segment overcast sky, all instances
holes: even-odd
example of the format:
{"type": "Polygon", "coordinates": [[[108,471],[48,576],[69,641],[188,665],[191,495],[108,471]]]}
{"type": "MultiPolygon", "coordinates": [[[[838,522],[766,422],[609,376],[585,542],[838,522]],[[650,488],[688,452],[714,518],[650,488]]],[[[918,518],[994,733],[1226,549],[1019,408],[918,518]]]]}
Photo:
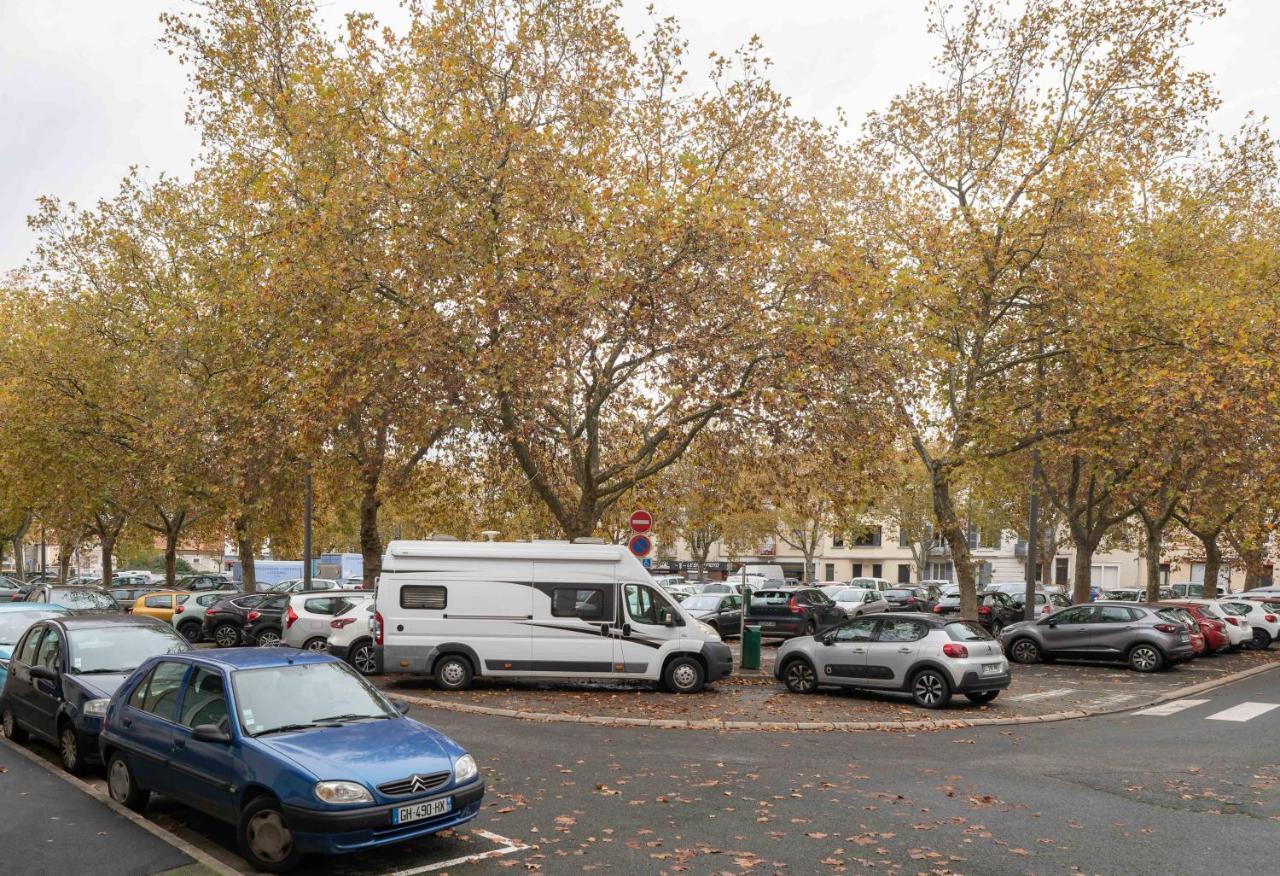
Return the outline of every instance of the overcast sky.
{"type": "MultiPolygon", "coordinates": [[[[144,167],[149,175],[186,173],[197,150],[197,135],[183,124],[185,80],[180,66],[156,45],[161,10],[184,8],[184,0],[0,0],[0,271],[22,264],[34,241],[24,222],[38,196],[48,194],[85,204],[111,193],[132,164],[144,167]]],[[[659,13],[676,15],[682,22],[696,61],[712,50],[728,51],[758,33],[774,63],[774,80],[799,112],[833,122],[838,107],[854,122],[924,75],[935,45],[924,29],[923,0],[651,0],[659,13]]],[[[1214,73],[1224,104],[1215,124],[1224,132],[1239,126],[1250,109],[1271,119],[1272,132],[1280,135],[1280,79],[1275,65],[1280,37],[1280,4],[1272,0],[1230,0],[1227,15],[1200,28],[1187,54],[1190,64],[1214,73]]],[[[397,0],[321,0],[326,15],[336,23],[350,9],[369,10],[391,24],[404,19],[397,0]]],[[[648,0],[626,0],[625,22],[633,32],[644,25],[648,0]]]]}

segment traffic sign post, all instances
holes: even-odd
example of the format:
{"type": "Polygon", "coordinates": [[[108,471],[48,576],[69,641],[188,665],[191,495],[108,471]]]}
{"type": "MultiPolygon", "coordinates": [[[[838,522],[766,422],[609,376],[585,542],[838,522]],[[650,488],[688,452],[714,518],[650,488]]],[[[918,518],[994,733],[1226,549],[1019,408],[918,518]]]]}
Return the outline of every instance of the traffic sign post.
{"type": "Polygon", "coordinates": [[[646,569],[652,569],[652,558],[648,557],[642,557],[641,562],[642,566],[646,569]]]}
{"type": "Polygon", "coordinates": [[[629,550],[638,558],[646,558],[652,549],[652,544],[650,538],[644,535],[637,534],[631,537],[628,543],[629,550]]]}
{"type": "Polygon", "coordinates": [[[644,533],[649,532],[653,524],[653,518],[649,511],[643,510],[637,510],[630,516],[630,527],[633,532],[638,533],[644,533]]]}

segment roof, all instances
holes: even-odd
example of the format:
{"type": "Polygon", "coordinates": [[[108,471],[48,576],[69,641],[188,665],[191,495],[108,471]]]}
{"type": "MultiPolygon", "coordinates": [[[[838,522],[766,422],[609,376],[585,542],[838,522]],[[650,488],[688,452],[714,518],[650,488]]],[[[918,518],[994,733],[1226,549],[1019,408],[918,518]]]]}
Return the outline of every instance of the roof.
{"type": "Polygon", "coordinates": [[[504,542],[470,542],[447,540],[416,541],[394,540],[387,545],[386,562],[395,567],[394,559],[433,558],[563,560],[618,562],[630,554],[626,545],[594,544],[576,544],[564,541],[504,542]]]}
{"type": "Polygon", "coordinates": [[[290,648],[235,647],[227,649],[188,651],[183,656],[191,661],[213,665],[219,665],[229,669],[248,669],[281,666],[342,662],[326,653],[290,648]]]}
{"type": "Polygon", "coordinates": [[[871,619],[885,619],[922,621],[931,626],[942,627],[949,623],[970,620],[966,618],[946,617],[923,612],[881,612],[862,616],[871,619]]]}
{"type": "Polygon", "coordinates": [[[8,603],[0,603],[0,613],[4,613],[35,610],[40,611],[46,611],[58,613],[69,613],[72,611],[64,606],[47,603],[19,602],[10,602],[8,603]]]}
{"type": "Polygon", "coordinates": [[[73,613],[66,616],[54,619],[68,630],[81,629],[118,625],[147,626],[154,626],[158,624],[168,629],[173,629],[155,618],[113,613],[73,613]]]}

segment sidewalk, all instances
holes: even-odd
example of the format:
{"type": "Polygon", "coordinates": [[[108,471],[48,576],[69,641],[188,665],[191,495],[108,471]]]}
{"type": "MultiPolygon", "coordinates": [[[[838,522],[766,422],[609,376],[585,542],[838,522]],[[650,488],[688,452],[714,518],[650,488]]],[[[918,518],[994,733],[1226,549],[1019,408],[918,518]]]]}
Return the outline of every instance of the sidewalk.
{"type": "Polygon", "coordinates": [[[906,721],[915,729],[985,723],[1036,721],[1134,708],[1181,695],[1186,689],[1218,682],[1238,674],[1280,665],[1280,649],[1203,658],[1158,674],[1138,674],[1118,665],[1060,662],[1050,665],[1014,666],[1012,685],[990,704],[978,707],[959,695],[946,710],[921,710],[904,695],[869,691],[824,690],[807,696],[793,695],[767,673],[739,673],[708,687],[702,694],[678,696],[656,691],[649,685],[611,682],[529,683],[478,680],[471,691],[439,692],[427,678],[377,677],[374,681],[390,694],[423,706],[539,720],[559,720],[680,727],[699,726],[733,729],[835,729],[832,725],[872,725],[867,727],[843,726],[839,729],[901,729],[906,721]]]}

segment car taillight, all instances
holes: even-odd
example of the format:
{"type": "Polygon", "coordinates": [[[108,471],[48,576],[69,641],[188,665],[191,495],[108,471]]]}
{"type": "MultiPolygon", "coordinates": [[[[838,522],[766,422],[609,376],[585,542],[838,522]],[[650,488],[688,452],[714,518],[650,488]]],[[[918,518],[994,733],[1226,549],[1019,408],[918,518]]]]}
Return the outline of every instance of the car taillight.
{"type": "Polygon", "coordinates": [[[907,597],[906,604],[912,605],[916,604],[917,601],[915,597],[907,597]]]}
{"type": "Polygon", "coordinates": [[[933,613],[942,613],[942,607],[940,604],[936,604],[933,608],[933,613]]]}
{"type": "Polygon", "coordinates": [[[338,629],[342,629],[355,622],[356,618],[352,617],[353,618],[338,618],[331,621],[330,624],[331,628],[338,629]]]}
{"type": "Polygon", "coordinates": [[[1226,622],[1234,626],[1239,626],[1238,620],[1234,617],[1225,617],[1226,622]]]}
{"type": "Polygon", "coordinates": [[[376,645],[381,646],[384,644],[383,628],[383,619],[380,612],[374,612],[373,630],[376,645]]]}
{"type": "Polygon", "coordinates": [[[942,650],[945,656],[956,658],[968,658],[968,653],[967,647],[962,644],[954,643],[944,643],[942,650]]]}
{"type": "Polygon", "coordinates": [[[298,620],[298,616],[292,606],[289,606],[286,618],[286,629],[290,628],[294,622],[298,620]]]}
{"type": "Polygon", "coordinates": [[[1277,619],[1276,615],[1267,614],[1263,616],[1267,623],[1276,623],[1277,619]]]}
{"type": "Polygon", "coordinates": [[[803,609],[798,605],[797,597],[794,596],[789,599],[788,607],[791,614],[803,614],[803,609]]]}
{"type": "Polygon", "coordinates": [[[252,622],[257,620],[261,616],[260,612],[254,610],[250,610],[247,615],[247,621],[252,622]]]}
{"type": "Polygon", "coordinates": [[[978,609],[978,615],[989,616],[992,612],[991,606],[980,606],[978,609]]]}
{"type": "Polygon", "coordinates": [[[180,614],[184,612],[185,606],[180,604],[175,607],[174,612],[176,614],[180,614]]]}
{"type": "Polygon", "coordinates": [[[1154,629],[1166,633],[1175,633],[1179,631],[1179,627],[1180,626],[1168,623],[1161,623],[1154,625],[1154,629]]]}

